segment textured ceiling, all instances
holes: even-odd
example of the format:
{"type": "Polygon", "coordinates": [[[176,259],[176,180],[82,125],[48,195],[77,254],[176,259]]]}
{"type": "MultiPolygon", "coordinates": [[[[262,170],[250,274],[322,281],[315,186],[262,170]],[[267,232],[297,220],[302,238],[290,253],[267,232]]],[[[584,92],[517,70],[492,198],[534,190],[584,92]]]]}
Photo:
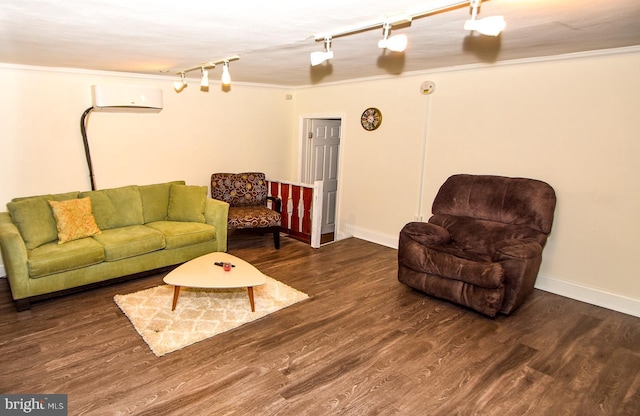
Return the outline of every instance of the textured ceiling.
{"type": "MultiPolygon", "coordinates": [[[[392,34],[406,33],[410,44],[404,53],[389,53],[376,47],[383,31],[378,28],[333,40],[334,58],[327,64],[310,67],[309,52],[323,50],[323,44],[314,40],[316,34],[348,29],[404,12],[408,14],[457,2],[453,0],[342,0],[305,1],[299,0],[266,1],[262,0],[238,0],[224,3],[200,0],[165,1],[161,0],[3,0],[0,6],[0,63],[76,68],[149,74],[174,73],[210,60],[218,60],[233,55],[240,55],[240,60],[230,64],[233,81],[296,86],[462,65],[640,45],[640,0],[487,0],[482,3],[479,17],[502,14],[507,22],[507,29],[497,38],[473,35],[463,29],[464,21],[469,18],[469,7],[465,6],[415,19],[410,24],[393,30],[392,34]]],[[[210,71],[210,77],[218,78],[220,69],[210,71]]],[[[187,75],[197,78],[200,72],[195,71],[187,75]]]]}

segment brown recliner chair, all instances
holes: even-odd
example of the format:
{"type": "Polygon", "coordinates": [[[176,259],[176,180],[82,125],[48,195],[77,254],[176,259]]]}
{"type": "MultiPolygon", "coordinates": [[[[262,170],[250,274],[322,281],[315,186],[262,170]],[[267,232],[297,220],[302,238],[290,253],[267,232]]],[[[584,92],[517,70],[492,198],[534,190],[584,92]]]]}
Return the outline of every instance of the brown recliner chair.
{"type": "Polygon", "coordinates": [[[542,257],[542,251],[552,226],[556,201],[554,189],[545,182],[532,179],[484,175],[454,175],[447,179],[436,196],[432,208],[433,216],[426,222],[414,222],[406,224],[400,232],[398,255],[398,278],[400,282],[438,298],[442,298],[468,307],[492,317],[499,313],[509,314],[519,306],[533,290],[542,257]]]}
{"type": "Polygon", "coordinates": [[[211,198],[229,203],[228,230],[253,230],[263,233],[273,233],[275,249],[280,249],[281,205],[281,199],[269,196],[268,193],[265,174],[260,172],[245,172],[243,173],[214,173],[211,177],[211,198]],[[267,199],[272,201],[272,209],[267,206],[267,199]]]}

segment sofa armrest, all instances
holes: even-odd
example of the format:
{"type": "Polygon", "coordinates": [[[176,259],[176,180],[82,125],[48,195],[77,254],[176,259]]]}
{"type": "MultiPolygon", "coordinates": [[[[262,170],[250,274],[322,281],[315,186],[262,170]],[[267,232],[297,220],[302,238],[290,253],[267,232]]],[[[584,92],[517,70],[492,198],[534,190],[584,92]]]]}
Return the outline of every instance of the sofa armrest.
{"type": "Polygon", "coordinates": [[[8,212],[0,212],[0,248],[2,255],[2,259],[7,275],[13,299],[22,299],[29,296],[29,280],[27,249],[24,241],[16,226],[12,221],[8,212]]]}
{"type": "Polygon", "coordinates": [[[530,239],[518,240],[520,239],[509,239],[498,242],[495,246],[495,251],[493,257],[494,261],[499,261],[511,259],[530,259],[540,257],[542,253],[542,246],[537,241],[530,239]]]}
{"type": "Polygon", "coordinates": [[[225,202],[210,198],[206,198],[205,211],[205,222],[216,227],[216,240],[218,243],[218,251],[223,252],[227,251],[228,214],[229,208],[229,204],[225,202]]]}

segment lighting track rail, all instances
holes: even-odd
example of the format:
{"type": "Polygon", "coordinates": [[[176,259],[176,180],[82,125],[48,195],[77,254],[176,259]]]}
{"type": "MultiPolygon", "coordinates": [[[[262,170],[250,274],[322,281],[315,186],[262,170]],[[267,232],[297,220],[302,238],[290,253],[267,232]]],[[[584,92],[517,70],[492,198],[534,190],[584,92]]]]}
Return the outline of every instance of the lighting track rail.
{"type": "Polygon", "coordinates": [[[389,36],[394,26],[401,26],[410,24],[413,19],[424,17],[451,10],[467,5],[471,7],[471,18],[464,23],[464,30],[475,31],[483,35],[498,36],[505,27],[505,22],[503,16],[493,16],[482,19],[476,19],[482,0],[467,0],[465,1],[455,1],[439,6],[421,10],[411,13],[395,15],[382,20],[373,21],[357,26],[335,31],[316,34],[314,38],[316,42],[323,41],[325,46],[325,51],[319,52],[312,52],[310,58],[313,67],[333,58],[333,53],[331,45],[333,39],[363,32],[379,28],[383,28],[383,37],[378,43],[378,48],[399,52],[404,51],[408,43],[406,35],[389,36]]]}
{"type": "Polygon", "coordinates": [[[202,76],[200,86],[204,88],[209,86],[208,70],[214,68],[218,65],[223,65],[221,80],[223,85],[230,85],[231,81],[231,77],[229,71],[229,63],[240,59],[239,55],[235,55],[213,61],[208,61],[196,66],[191,67],[178,72],[176,74],[181,76],[181,80],[174,82],[174,89],[176,92],[180,92],[188,86],[185,78],[186,73],[198,70],[201,70],[202,76]]]}

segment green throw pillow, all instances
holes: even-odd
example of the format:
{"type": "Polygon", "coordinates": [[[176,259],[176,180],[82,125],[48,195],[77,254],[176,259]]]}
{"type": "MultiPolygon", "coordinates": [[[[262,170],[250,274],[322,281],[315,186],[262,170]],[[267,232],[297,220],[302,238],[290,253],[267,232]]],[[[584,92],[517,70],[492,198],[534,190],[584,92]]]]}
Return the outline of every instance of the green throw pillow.
{"type": "Polygon", "coordinates": [[[26,197],[16,198],[7,204],[7,208],[11,216],[12,220],[18,229],[25,243],[27,249],[31,250],[47,243],[55,241],[58,237],[56,222],[51,209],[47,201],[50,200],[60,201],[78,198],[78,192],[68,192],[68,193],[44,195],[33,197],[26,197]]]}
{"type": "Polygon", "coordinates": [[[170,190],[168,213],[168,220],[172,221],[195,222],[204,223],[205,219],[204,212],[207,194],[207,186],[196,186],[172,184],[170,190]]]}
{"type": "Polygon", "coordinates": [[[31,250],[44,244],[55,241],[58,237],[55,219],[48,203],[48,197],[38,197],[9,202],[7,207],[12,219],[19,231],[25,243],[27,249],[31,250]]]}
{"type": "Polygon", "coordinates": [[[164,183],[139,186],[139,190],[142,202],[144,220],[145,224],[160,221],[164,221],[167,219],[169,202],[170,188],[172,184],[178,184],[185,185],[184,180],[164,183]]]}

